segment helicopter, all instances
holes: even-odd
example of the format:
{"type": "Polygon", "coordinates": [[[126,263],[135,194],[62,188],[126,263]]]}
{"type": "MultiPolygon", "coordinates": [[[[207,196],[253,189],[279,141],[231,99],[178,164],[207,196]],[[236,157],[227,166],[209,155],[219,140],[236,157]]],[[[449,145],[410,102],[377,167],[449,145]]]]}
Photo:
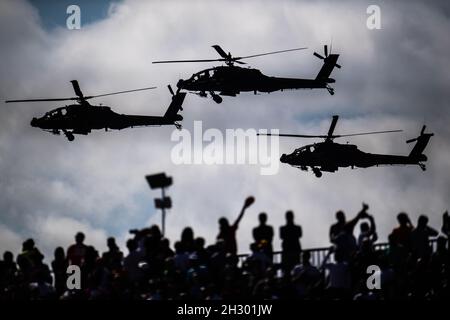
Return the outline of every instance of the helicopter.
{"type": "Polygon", "coordinates": [[[225,66],[218,66],[206,69],[196,73],[186,80],[180,79],[177,84],[177,88],[186,90],[196,94],[202,97],[207,97],[208,93],[215,102],[219,104],[223,101],[222,96],[235,96],[241,92],[264,92],[268,93],[280,90],[293,89],[305,89],[326,88],[332,96],[335,90],[329,85],[336,80],[329,77],[334,67],[341,68],[337,62],[339,54],[331,54],[331,45],[328,53],[328,46],[324,44],[324,56],[314,52],[314,55],[325,62],[314,79],[283,78],[264,75],[260,70],[252,68],[245,68],[233,65],[236,64],[247,64],[240,60],[256,57],[306,49],[305,47],[264,53],[238,57],[233,57],[229,51],[228,55],[218,44],[212,46],[222,58],[216,59],[186,60],[175,60],[155,61],[151,62],[155,64],[163,63],[208,62],[221,61],[225,63],[225,66]]]}
{"type": "Polygon", "coordinates": [[[177,129],[181,129],[181,125],[176,121],[182,121],[183,117],[177,113],[182,110],[182,106],[186,93],[178,90],[175,94],[169,84],[168,88],[172,95],[172,100],[167,110],[163,116],[151,116],[119,114],[111,110],[110,107],[101,105],[97,106],[92,105],[87,101],[93,98],[152,89],[157,87],[151,87],[110,93],[90,96],[84,96],[81,90],[77,80],[72,80],[71,83],[77,97],[65,98],[11,100],[4,101],[7,103],[49,101],[75,101],[79,104],[74,104],[68,105],[54,109],[46,113],[40,118],[32,118],[30,125],[58,135],[62,132],[69,141],[74,141],[74,134],[88,135],[93,129],[107,129],[119,130],[130,127],[149,126],[174,125],[177,129]]]}
{"type": "Polygon", "coordinates": [[[339,117],[336,115],[332,117],[332,121],[327,135],[306,135],[284,134],[257,134],[260,135],[273,135],[285,137],[310,138],[324,138],[324,142],[317,143],[306,145],[297,149],[289,155],[284,154],[280,157],[280,161],[305,171],[311,168],[316,177],[320,178],[323,172],[333,172],[337,171],[339,167],[356,167],[365,168],[373,166],[388,165],[418,165],[424,172],[427,168],[423,162],[427,161],[427,157],[422,153],[426,147],[433,133],[425,133],[426,125],[422,127],[419,137],[405,141],[408,143],[417,142],[408,156],[383,154],[374,154],[361,151],[356,145],[335,143],[333,139],[344,137],[385,133],[400,132],[403,130],[380,131],[339,135],[333,134],[339,117]]]}

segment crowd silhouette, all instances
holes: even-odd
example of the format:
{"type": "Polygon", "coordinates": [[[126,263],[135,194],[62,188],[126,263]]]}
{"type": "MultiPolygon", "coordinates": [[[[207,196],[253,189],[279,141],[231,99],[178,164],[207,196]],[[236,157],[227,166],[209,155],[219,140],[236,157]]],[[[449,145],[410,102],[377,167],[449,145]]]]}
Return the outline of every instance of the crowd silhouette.
{"type": "Polygon", "coordinates": [[[441,233],[430,227],[426,216],[420,216],[415,227],[406,213],[397,214],[398,225],[388,237],[388,245],[377,246],[378,239],[374,217],[368,213],[368,207],[365,203],[353,219],[347,220],[343,211],[336,212],[336,222],[330,227],[329,234],[331,245],[326,256],[317,264],[312,263],[312,250],[303,250],[300,241],[303,235],[302,227],[296,224],[294,213],[288,210],[285,215],[286,224],[280,227],[278,235],[281,241],[281,259],[275,258],[278,253],[273,250],[274,228],[268,224],[268,216],[265,212],[258,214],[259,224],[252,231],[254,241],[250,246],[250,255],[238,255],[237,230],[246,210],[254,201],[254,197],[248,197],[237,218],[231,225],[226,218],[219,218],[219,231],[215,243],[207,245],[202,237],[196,236],[192,227],[186,227],[172,247],[168,239],[163,237],[158,226],[129,231],[132,236],[126,243],[127,253],[122,253],[113,237],[107,239],[108,250],[101,254],[92,246],[85,244],[85,235],[79,231],[75,236],[75,243],[67,248],[57,247],[50,267],[44,263],[44,257],[32,238],[23,242],[22,252],[14,259],[13,253],[6,251],[0,263],[0,300],[87,300],[110,299],[133,300],[179,300],[276,299],[335,300],[441,300],[449,298],[450,255],[448,245],[450,233],[450,219],[448,213],[444,213],[441,233]],[[81,271],[81,289],[67,289],[67,268],[71,265],[77,265],[81,271]],[[378,266],[381,287],[376,290],[367,286],[367,267],[378,266]],[[360,231],[357,238],[354,233],[359,222],[360,231]]]}

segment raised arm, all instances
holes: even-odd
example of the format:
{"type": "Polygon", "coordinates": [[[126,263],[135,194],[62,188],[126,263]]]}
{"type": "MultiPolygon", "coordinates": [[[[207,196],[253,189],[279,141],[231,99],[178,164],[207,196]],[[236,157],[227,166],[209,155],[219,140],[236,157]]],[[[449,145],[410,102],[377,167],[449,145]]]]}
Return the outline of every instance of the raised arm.
{"type": "Polygon", "coordinates": [[[255,200],[254,197],[251,196],[246,199],[242,208],[239,215],[233,224],[233,227],[237,228],[245,212],[245,210],[253,204],[255,200]]]}
{"type": "Polygon", "coordinates": [[[444,234],[449,234],[450,232],[450,218],[447,210],[443,215],[443,222],[441,230],[444,234]]]}
{"type": "Polygon", "coordinates": [[[368,208],[369,208],[367,204],[363,203],[362,206],[362,208],[358,214],[351,220],[346,223],[345,228],[350,231],[353,231],[354,228],[360,219],[364,218],[368,218],[368,216],[369,216],[367,212],[368,208]]]}
{"type": "Polygon", "coordinates": [[[374,217],[372,215],[368,215],[368,218],[370,223],[370,227],[369,234],[372,235],[376,233],[376,227],[374,217]]]}

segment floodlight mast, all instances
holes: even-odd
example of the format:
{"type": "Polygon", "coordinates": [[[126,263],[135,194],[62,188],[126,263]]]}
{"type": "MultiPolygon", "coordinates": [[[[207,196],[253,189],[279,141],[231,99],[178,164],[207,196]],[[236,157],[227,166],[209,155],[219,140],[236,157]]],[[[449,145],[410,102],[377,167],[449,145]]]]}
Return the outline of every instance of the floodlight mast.
{"type": "MultiPolygon", "coordinates": [[[[162,227],[162,235],[164,238],[165,234],[165,223],[166,213],[164,203],[163,203],[162,207],[161,205],[162,215],[162,219],[161,223],[162,227]]],[[[161,188],[162,194],[162,201],[164,202],[165,196],[165,187],[161,188]]]]}
{"type": "Polygon", "coordinates": [[[155,208],[161,209],[162,215],[161,227],[162,235],[163,236],[165,235],[165,231],[166,209],[171,209],[171,198],[165,196],[165,189],[171,185],[173,181],[172,177],[168,177],[165,173],[158,173],[160,174],[148,175],[145,177],[151,189],[161,189],[162,194],[161,198],[154,198],[155,208]]]}

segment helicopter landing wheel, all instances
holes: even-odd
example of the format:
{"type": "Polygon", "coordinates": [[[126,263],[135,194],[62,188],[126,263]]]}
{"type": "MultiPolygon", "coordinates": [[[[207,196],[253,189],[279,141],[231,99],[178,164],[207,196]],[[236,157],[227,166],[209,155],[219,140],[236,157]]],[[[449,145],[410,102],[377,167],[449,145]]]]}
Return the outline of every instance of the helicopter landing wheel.
{"type": "Polygon", "coordinates": [[[319,169],[315,168],[314,167],[313,172],[317,178],[320,178],[322,175],[322,173],[319,169]]]}
{"type": "Polygon", "coordinates": [[[65,131],[64,130],[64,134],[68,140],[69,141],[71,142],[74,141],[75,137],[74,136],[71,132],[65,131]]]}
{"type": "Polygon", "coordinates": [[[211,94],[211,96],[214,102],[217,102],[215,103],[220,104],[223,100],[224,99],[220,96],[215,94],[211,94]]]}
{"type": "Polygon", "coordinates": [[[327,88],[327,89],[330,94],[330,95],[334,95],[334,89],[332,88],[327,88]]]}

